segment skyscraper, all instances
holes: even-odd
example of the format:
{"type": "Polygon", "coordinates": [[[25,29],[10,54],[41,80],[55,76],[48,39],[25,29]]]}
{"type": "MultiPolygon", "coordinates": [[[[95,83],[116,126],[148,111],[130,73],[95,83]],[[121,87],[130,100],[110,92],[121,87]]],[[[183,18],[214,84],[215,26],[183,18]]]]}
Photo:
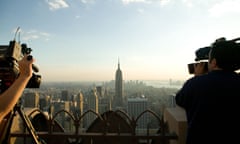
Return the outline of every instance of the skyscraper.
{"type": "Polygon", "coordinates": [[[26,92],[28,93],[24,93],[24,107],[30,107],[34,108],[39,107],[39,98],[40,100],[39,96],[40,97],[38,92],[26,92]]]}
{"type": "Polygon", "coordinates": [[[116,109],[122,109],[123,107],[123,81],[122,72],[120,68],[120,63],[118,60],[118,67],[116,71],[115,80],[115,92],[114,103],[113,107],[116,109]]]}
{"type": "Polygon", "coordinates": [[[76,105],[77,103],[76,108],[76,110],[78,114],[78,115],[82,115],[83,113],[83,96],[82,92],[79,92],[76,97],[76,103],[77,101],[76,105]]]}
{"type": "MultiPolygon", "coordinates": [[[[148,109],[148,99],[143,96],[142,97],[130,98],[127,99],[127,112],[129,115],[130,116],[136,118],[143,112],[148,109]]],[[[148,119],[148,115],[145,114],[141,116],[137,123],[138,124],[137,129],[138,132],[141,129],[146,129],[147,127],[148,121],[149,123],[148,119]]]]}
{"type": "Polygon", "coordinates": [[[70,100],[69,97],[68,90],[62,90],[61,95],[61,100],[64,101],[69,101],[70,100]]]}
{"type": "MultiPolygon", "coordinates": [[[[98,113],[98,99],[97,90],[95,86],[86,96],[87,96],[87,108],[88,106],[87,110],[91,110],[97,113],[98,113]]],[[[97,117],[96,115],[92,113],[88,113],[87,117],[86,118],[86,123],[85,127],[89,127],[91,124],[97,117]]]]}

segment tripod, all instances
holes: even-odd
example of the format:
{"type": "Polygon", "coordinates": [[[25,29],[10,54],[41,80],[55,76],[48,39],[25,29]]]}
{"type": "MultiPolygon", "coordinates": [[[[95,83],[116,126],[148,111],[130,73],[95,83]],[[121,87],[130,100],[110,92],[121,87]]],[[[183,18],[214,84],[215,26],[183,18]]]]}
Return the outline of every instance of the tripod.
{"type": "Polygon", "coordinates": [[[24,114],[23,108],[21,104],[21,101],[19,101],[15,106],[12,112],[9,113],[7,117],[8,117],[7,123],[3,132],[4,135],[5,133],[5,137],[4,139],[0,141],[0,143],[6,144],[10,143],[10,133],[11,127],[13,120],[13,119],[16,114],[17,111],[23,121],[24,124],[32,138],[35,144],[47,144],[41,139],[40,139],[36,133],[36,132],[30,120],[25,113],[24,114]]]}

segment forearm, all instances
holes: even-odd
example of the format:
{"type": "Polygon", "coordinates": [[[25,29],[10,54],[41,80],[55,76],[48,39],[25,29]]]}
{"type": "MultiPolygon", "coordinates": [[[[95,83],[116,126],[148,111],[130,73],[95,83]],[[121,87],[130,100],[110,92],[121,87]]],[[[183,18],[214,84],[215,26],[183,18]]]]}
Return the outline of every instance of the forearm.
{"type": "Polygon", "coordinates": [[[20,75],[7,90],[4,91],[0,96],[0,122],[14,107],[17,102],[21,96],[30,78],[30,77],[20,75]]]}

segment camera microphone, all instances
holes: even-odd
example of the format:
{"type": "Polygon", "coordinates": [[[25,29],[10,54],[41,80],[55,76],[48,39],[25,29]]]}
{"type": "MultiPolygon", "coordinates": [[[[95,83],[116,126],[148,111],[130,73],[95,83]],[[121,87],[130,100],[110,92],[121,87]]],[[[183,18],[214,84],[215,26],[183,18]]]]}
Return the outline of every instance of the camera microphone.
{"type": "MultiPolygon", "coordinates": [[[[39,70],[37,66],[33,64],[32,63],[32,68],[34,72],[39,72],[39,70]]],[[[32,55],[28,55],[30,56],[27,56],[27,60],[32,60],[33,56],[32,58],[32,55]]]]}

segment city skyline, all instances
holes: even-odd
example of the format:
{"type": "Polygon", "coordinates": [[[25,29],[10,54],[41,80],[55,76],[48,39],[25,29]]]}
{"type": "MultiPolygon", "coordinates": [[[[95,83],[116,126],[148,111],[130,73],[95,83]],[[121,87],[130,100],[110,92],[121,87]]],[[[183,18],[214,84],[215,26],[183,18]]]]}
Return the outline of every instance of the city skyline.
{"type": "Polygon", "coordinates": [[[42,77],[42,81],[107,81],[115,79],[115,71],[117,68],[119,60],[123,74],[123,80],[185,80],[193,75],[188,74],[187,64],[194,62],[195,57],[194,52],[199,48],[208,46],[219,37],[225,37],[229,40],[240,36],[239,23],[238,18],[240,14],[239,6],[240,2],[236,0],[213,0],[209,1],[187,0],[70,0],[41,0],[37,1],[23,0],[20,2],[16,0],[3,0],[0,6],[1,10],[0,45],[8,45],[10,40],[13,40],[17,28],[20,27],[20,34],[16,39],[26,44],[33,49],[32,54],[36,60],[35,64],[39,67],[39,73],[42,77]]]}

